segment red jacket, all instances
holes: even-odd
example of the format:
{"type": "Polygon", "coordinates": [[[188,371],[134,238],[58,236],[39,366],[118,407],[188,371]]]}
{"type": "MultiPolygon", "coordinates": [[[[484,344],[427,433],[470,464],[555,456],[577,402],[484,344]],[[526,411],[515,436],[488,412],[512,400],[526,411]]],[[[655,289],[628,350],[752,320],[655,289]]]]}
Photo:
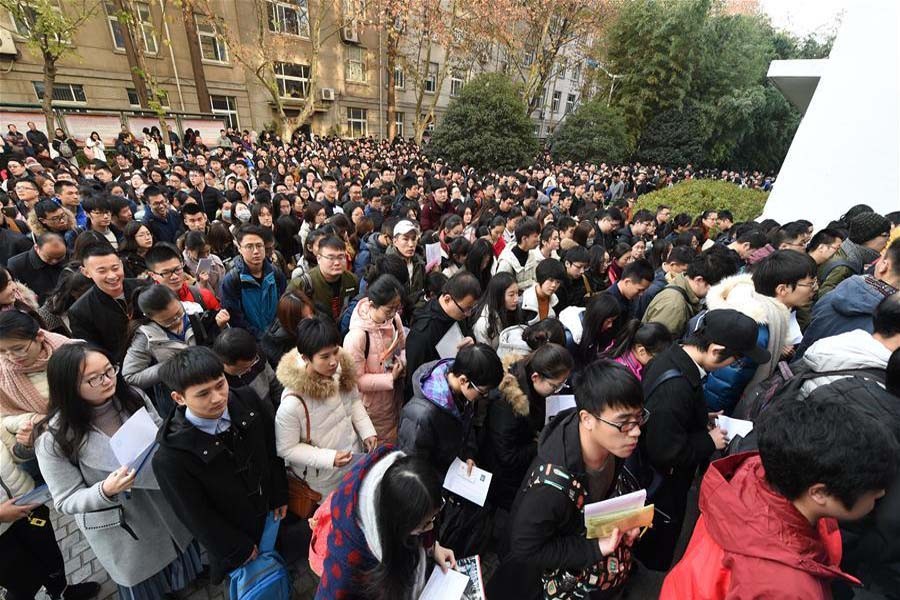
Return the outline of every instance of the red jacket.
{"type": "MultiPolygon", "coordinates": [[[[213,293],[208,289],[197,286],[193,286],[195,291],[199,290],[204,310],[220,310],[220,303],[213,293]]],[[[196,302],[196,298],[192,292],[191,287],[185,282],[177,293],[181,301],[196,302]]]]}
{"type": "Polygon", "coordinates": [[[438,231],[441,218],[446,214],[451,212],[450,203],[449,199],[445,200],[444,205],[439,205],[433,198],[433,196],[429,196],[422,208],[420,218],[420,227],[423,232],[428,231],[438,231]]]}
{"type": "Polygon", "coordinates": [[[701,514],[683,559],[670,571],[664,582],[659,600],[815,600],[831,598],[831,579],[842,578],[858,585],[858,580],[840,570],[841,540],[836,519],[821,519],[814,529],[790,501],[774,492],[764,480],[764,469],[757,453],[735,455],[712,463],[702,482],[699,503],[701,514]]]}

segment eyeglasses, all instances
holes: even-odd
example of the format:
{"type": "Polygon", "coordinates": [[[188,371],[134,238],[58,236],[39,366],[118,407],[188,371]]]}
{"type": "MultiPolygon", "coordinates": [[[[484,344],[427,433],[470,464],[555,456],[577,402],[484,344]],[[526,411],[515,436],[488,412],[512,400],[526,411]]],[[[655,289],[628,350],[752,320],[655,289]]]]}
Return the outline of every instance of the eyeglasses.
{"type": "Polygon", "coordinates": [[[452,301],[464,316],[469,316],[475,311],[476,305],[471,306],[467,309],[463,308],[452,296],[450,296],[452,301]]]}
{"type": "Polygon", "coordinates": [[[468,383],[468,387],[475,390],[478,393],[479,397],[484,398],[488,396],[491,390],[483,390],[470,381],[468,383]]]}
{"type": "Polygon", "coordinates": [[[5,356],[5,355],[21,357],[22,356],[26,356],[35,340],[32,339],[25,347],[18,349],[10,349],[0,350],[0,356],[5,356]]]}
{"type": "Polygon", "coordinates": [[[174,275],[182,275],[184,271],[184,267],[180,266],[175,268],[159,272],[153,271],[153,273],[161,277],[166,278],[172,277],[174,275]]]}
{"type": "Polygon", "coordinates": [[[93,388],[99,387],[106,380],[110,381],[114,380],[119,371],[119,367],[111,365],[103,372],[93,376],[85,380],[88,385],[93,388]]]}
{"type": "Polygon", "coordinates": [[[260,359],[258,355],[257,356],[246,369],[237,374],[238,377],[242,377],[248,373],[259,363],[260,359]]]}
{"type": "Polygon", "coordinates": [[[810,283],[799,283],[801,282],[795,283],[796,287],[808,287],[812,289],[812,290],[816,290],[819,289],[819,285],[818,281],[814,281],[810,283]]]}
{"type": "Polygon", "coordinates": [[[265,250],[265,245],[260,243],[255,244],[251,243],[249,244],[245,244],[241,246],[241,249],[253,252],[257,251],[262,252],[265,250]]]}
{"type": "Polygon", "coordinates": [[[155,318],[154,320],[161,326],[168,329],[177,325],[182,321],[185,315],[185,312],[182,307],[179,313],[167,321],[157,321],[155,318]]]}
{"type": "Polygon", "coordinates": [[[322,254],[318,254],[318,258],[333,263],[338,263],[342,262],[346,260],[346,254],[332,255],[330,256],[322,254]]]}
{"type": "MultiPolygon", "coordinates": [[[[560,383],[555,385],[550,395],[556,394],[566,387],[568,379],[566,379],[560,383]]],[[[552,378],[549,376],[542,373],[537,374],[549,384],[552,384],[552,378]]]]}
{"type": "Polygon", "coordinates": [[[47,222],[58,223],[65,223],[66,221],[66,216],[64,215],[58,215],[60,216],[49,217],[45,217],[43,220],[47,222]]]}
{"type": "Polygon", "coordinates": [[[608,421],[598,416],[593,415],[596,419],[604,423],[617,429],[623,433],[628,433],[638,427],[645,425],[648,421],[650,416],[650,411],[645,408],[642,411],[641,416],[639,421],[627,421],[620,423],[616,423],[608,421]]]}

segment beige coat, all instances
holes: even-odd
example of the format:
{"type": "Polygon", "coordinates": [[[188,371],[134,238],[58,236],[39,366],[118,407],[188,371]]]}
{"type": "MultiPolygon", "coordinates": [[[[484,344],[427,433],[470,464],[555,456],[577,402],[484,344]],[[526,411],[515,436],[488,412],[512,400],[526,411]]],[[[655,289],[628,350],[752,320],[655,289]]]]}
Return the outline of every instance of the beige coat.
{"type": "Polygon", "coordinates": [[[279,364],[276,374],[284,389],[275,420],[276,446],[278,455],[285,459],[295,474],[305,479],[314,490],[326,496],[337,487],[348,466],[337,468],[333,467],[336,454],[340,451],[363,452],[362,440],[376,435],[375,429],[363,405],[357,386],[356,371],[348,354],[341,352],[339,369],[331,379],[314,378],[307,371],[307,364],[295,348],[285,355],[279,364]],[[306,413],[298,396],[302,397],[309,412],[311,439],[306,439],[306,413]]]}
{"type": "MultiPolygon", "coordinates": [[[[0,503],[4,502],[11,498],[15,498],[31,491],[34,487],[34,483],[30,475],[21,470],[18,465],[20,461],[13,456],[12,449],[16,442],[15,436],[4,428],[0,428],[0,503]]],[[[0,522],[0,536],[4,533],[13,523],[0,522]]]]}

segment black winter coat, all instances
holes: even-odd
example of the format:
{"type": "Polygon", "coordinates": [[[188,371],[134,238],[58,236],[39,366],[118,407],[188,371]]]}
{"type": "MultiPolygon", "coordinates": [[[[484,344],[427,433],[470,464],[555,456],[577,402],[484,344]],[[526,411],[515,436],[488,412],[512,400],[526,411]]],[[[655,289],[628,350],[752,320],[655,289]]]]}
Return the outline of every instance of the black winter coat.
{"type": "MultiPolygon", "coordinates": [[[[413,388],[412,376],[419,367],[426,363],[440,359],[437,350],[436,345],[456,321],[443,310],[436,297],[423,306],[415,311],[412,324],[406,340],[407,377],[405,391],[407,401],[411,397],[413,388]]],[[[470,334],[466,321],[459,321],[464,336],[470,334]]]]}
{"type": "Polygon", "coordinates": [[[153,459],[153,468],[161,490],[184,524],[210,554],[210,578],[215,583],[220,582],[227,573],[242,565],[260,541],[267,512],[287,504],[287,483],[283,458],[278,458],[275,447],[274,415],[270,406],[260,400],[253,391],[246,389],[230,390],[228,408],[232,428],[215,436],[202,432],[185,418],[185,407],[180,406],[165,420],[158,437],[159,447],[153,459]]]}
{"type": "Polygon", "coordinates": [[[116,364],[121,364],[129,343],[127,332],[131,319],[140,317],[140,311],[131,303],[135,290],[149,284],[148,280],[125,279],[123,284],[124,288],[124,297],[127,308],[123,309],[114,299],[94,285],[69,308],[70,327],[73,338],[82,339],[97,345],[111,353],[116,364]]]}

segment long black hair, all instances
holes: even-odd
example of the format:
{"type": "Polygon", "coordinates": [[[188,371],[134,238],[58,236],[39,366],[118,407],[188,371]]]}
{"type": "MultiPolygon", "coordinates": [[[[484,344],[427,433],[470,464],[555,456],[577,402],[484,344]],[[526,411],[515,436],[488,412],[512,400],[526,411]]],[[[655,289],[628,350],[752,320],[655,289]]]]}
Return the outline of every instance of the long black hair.
{"type": "Polygon", "coordinates": [[[585,364],[596,359],[599,353],[604,351],[607,347],[617,336],[618,331],[621,327],[621,318],[622,309],[618,302],[612,295],[603,293],[595,296],[590,300],[584,314],[582,336],[578,348],[578,354],[581,361],[585,364]],[[603,331],[603,324],[608,319],[614,319],[613,326],[607,331],[603,331]]]}
{"type": "Polygon", "coordinates": [[[484,238],[480,238],[473,244],[467,256],[466,263],[466,270],[472,274],[478,279],[482,289],[487,289],[491,277],[492,266],[494,258],[494,253],[492,244],[484,238]],[[487,258],[487,266],[481,265],[487,258]]]}
{"type": "Polygon", "coordinates": [[[486,334],[489,339],[495,339],[503,329],[511,326],[522,324],[524,320],[520,305],[513,311],[507,310],[505,304],[505,294],[508,288],[516,282],[515,276],[507,272],[500,272],[493,276],[488,283],[486,290],[474,314],[477,320],[486,306],[488,312],[487,317],[488,323],[486,334]]]}
{"type": "MultiPolygon", "coordinates": [[[[76,342],[61,346],[53,352],[47,367],[47,379],[49,387],[49,402],[48,415],[41,425],[42,427],[58,416],[58,423],[49,429],[59,453],[73,463],[77,462],[77,456],[91,427],[92,409],[79,395],[79,384],[87,354],[91,352],[99,353],[105,356],[113,366],[115,362],[105,350],[87,343],[76,342]]],[[[125,414],[131,415],[145,405],[143,399],[125,380],[120,372],[116,379],[115,396],[125,414]]]]}
{"type": "Polygon", "coordinates": [[[665,350],[672,342],[672,335],[664,325],[655,322],[643,323],[636,319],[631,319],[621,328],[613,346],[601,354],[602,358],[615,359],[631,351],[634,346],[639,345],[643,346],[651,355],[655,355],[665,350]]]}
{"type": "Polygon", "coordinates": [[[442,491],[441,482],[434,468],[425,459],[415,456],[403,456],[395,461],[386,471],[377,489],[375,500],[379,536],[381,544],[381,561],[370,571],[363,573],[362,579],[368,597],[377,600],[410,599],[420,556],[420,539],[411,533],[442,506],[442,491]]]}

